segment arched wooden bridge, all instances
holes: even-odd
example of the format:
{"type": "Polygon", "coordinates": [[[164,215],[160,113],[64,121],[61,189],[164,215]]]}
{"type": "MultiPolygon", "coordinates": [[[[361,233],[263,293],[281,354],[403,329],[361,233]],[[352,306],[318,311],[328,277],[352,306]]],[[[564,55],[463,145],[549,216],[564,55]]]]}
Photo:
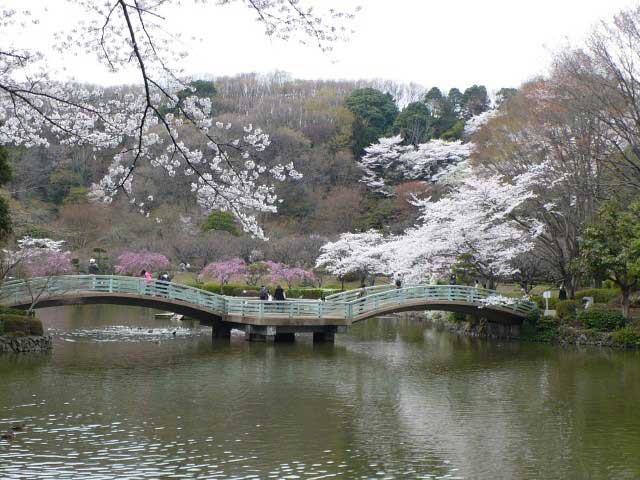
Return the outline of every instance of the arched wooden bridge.
{"type": "Polygon", "coordinates": [[[231,329],[244,330],[248,339],[291,340],[296,332],[313,332],[316,340],[330,340],[338,329],[372,317],[401,311],[430,310],[452,311],[477,314],[504,325],[517,325],[537,308],[535,304],[525,300],[513,299],[513,303],[507,303],[494,291],[465,286],[447,285],[410,285],[400,288],[388,285],[369,287],[366,296],[362,297],[357,289],[328,296],[324,301],[316,300],[290,299],[284,302],[266,301],[250,298],[224,296],[196,288],[175,283],[134,277],[103,275],[78,275],[8,281],[0,289],[0,303],[9,307],[28,308],[35,302],[36,308],[80,304],[112,304],[141,306],[170,311],[198,319],[213,326],[214,337],[228,337],[231,329]]]}

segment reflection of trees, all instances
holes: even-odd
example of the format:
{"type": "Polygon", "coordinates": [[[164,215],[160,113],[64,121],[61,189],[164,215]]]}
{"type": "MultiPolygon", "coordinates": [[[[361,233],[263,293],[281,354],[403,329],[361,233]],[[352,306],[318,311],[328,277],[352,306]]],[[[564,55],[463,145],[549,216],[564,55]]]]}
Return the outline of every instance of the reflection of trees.
{"type": "MultiPolygon", "coordinates": [[[[7,357],[0,357],[0,377],[8,388],[0,388],[0,406],[27,403],[33,393],[48,399],[46,407],[35,407],[20,414],[43,416],[54,412],[68,430],[42,433],[43,443],[28,448],[50,450],[70,439],[81,445],[84,456],[124,444],[139,447],[128,454],[140,464],[154,459],[167,468],[174,458],[186,456],[224,478],[247,472],[247,464],[265,477],[267,471],[284,475],[281,466],[301,462],[309,472],[312,465],[345,478],[374,477],[379,470],[405,478],[456,473],[465,478],[632,478],[640,472],[637,435],[640,425],[632,400],[640,398],[640,365],[638,353],[563,350],[555,347],[480,341],[439,332],[413,321],[373,319],[350,328],[347,335],[338,335],[336,345],[314,345],[308,342],[272,346],[241,341],[211,343],[208,337],[163,343],[58,343],[50,360],[42,356],[32,363],[11,365],[7,357]],[[83,432],[93,424],[103,425],[101,441],[88,441],[83,432]]],[[[78,326],[91,325],[90,309],[76,309],[78,326]]]]}
{"type": "MultiPolygon", "coordinates": [[[[428,456],[450,460],[464,478],[613,478],[635,478],[640,471],[640,462],[634,452],[639,448],[634,432],[639,431],[640,423],[630,399],[640,398],[640,368],[637,353],[562,350],[556,347],[477,341],[459,343],[454,336],[427,330],[420,349],[407,344],[399,348],[391,348],[385,342],[363,347],[356,343],[348,348],[365,357],[375,373],[358,383],[368,388],[361,400],[370,417],[384,416],[380,400],[369,400],[384,390],[396,423],[389,421],[388,429],[404,443],[403,452],[410,460],[416,452],[429,452],[428,456]]],[[[356,428],[358,442],[376,444],[363,412],[353,417],[361,422],[356,428]]]]}

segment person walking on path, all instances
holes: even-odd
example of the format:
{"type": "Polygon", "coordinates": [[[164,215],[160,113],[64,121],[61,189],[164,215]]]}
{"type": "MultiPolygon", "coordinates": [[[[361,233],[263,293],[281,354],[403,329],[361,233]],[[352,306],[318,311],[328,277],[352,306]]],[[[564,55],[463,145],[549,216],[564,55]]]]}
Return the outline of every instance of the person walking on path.
{"type": "Polygon", "coordinates": [[[565,300],[567,300],[567,292],[565,288],[564,284],[563,282],[560,286],[558,298],[562,301],[565,300]]]}

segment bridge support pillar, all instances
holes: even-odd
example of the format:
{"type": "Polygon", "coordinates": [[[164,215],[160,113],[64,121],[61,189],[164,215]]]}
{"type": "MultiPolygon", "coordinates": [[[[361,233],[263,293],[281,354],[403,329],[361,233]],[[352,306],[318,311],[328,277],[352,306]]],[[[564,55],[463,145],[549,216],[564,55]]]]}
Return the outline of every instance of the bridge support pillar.
{"type": "Polygon", "coordinates": [[[291,332],[289,333],[276,333],[275,338],[274,336],[274,341],[280,343],[291,343],[295,342],[295,333],[291,332]]]}
{"type": "Polygon", "coordinates": [[[333,343],[335,340],[336,327],[327,327],[321,331],[317,331],[313,332],[313,343],[333,343]]]}
{"type": "Polygon", "coordinates": [[[245,325],[245,340],[255,342],[262,342],[273,343],[277,341],[282,341],[280,335],[284,334],[277,334],[277,328],[274,326],[263,326],[245,325]]]}
{"type": "Polygon", "coordinates": [[[228,324],[224,322],[214,322],[212,326],[212,339],[230,339],[232,327],[228,324]]]}

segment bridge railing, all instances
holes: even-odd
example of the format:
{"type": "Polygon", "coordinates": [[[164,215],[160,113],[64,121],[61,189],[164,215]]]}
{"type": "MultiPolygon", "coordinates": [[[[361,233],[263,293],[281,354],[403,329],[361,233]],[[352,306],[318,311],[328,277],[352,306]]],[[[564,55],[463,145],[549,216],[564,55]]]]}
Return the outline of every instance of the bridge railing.
{"type": "Polygon", "coordinates": [[[34,278],[26,280],[16,280],[4,283],[0,289],[0,302],[7,304],[25,304],[30,303],[38,296],[40,301],[50,297],[88,292],[126,294],[165,298],[184,302],[217,311],[224,311],[225,298],[219,295],[196,288],[174,283],[157,280],[148,281],[144,278],[104,275],[76,275],[74,276],[60,276],[45,278],[34,278]]]}
{"type": "Polygon", "coordinates": [[[53,297],[91,292],[145,296],[179,301],[206,309],[221,315],[232,315],[245,317],[280,317],[321,318],[341,320],[349,320],[363,314],[422,301],[459,301],[482,306],[483,302],[487,302],[487,308],[496,307],[512,311],[525,316],[537,308],[534,303],[518,299],[506,300],[494,291],[480,288],[452,285],[427,285],[409,286],[399,289],[390,285],[370,287],[364,297],[360,297],[360,290],[355,290],[327,297],[326,301],[294,299],[283,302],[224,296],[189,286],[157,280],[148,281],[144,278],[106,275],[76,275],[11,281],[4,283],[0,289],[0,303],[11,305],[31,304],[36,296],[41,300],[53,297]]]}
{"type": "MultiPolygon", "coordinates": [[[[349,302],[358,298],[360,293],[360,289],[353,289],[351,290],[347,290],[330,295],[324,298],[327,301],[332,301],[349,302]]],[[[396,289],[396,285],[384,284],[382,285],[378,285],[366,287],[367,296],[369,295],[389,290],[396,289]]]]}
{"type": "Polygon", "coordinates": [[[381,309],[424,300],[437,301],[456,301],[479,305],[481,308],[498,307],[516,312],[525,316],[537,309],[537,305],[530,301],[502,296],[491,290],[466,286],[450,285],[420,285],[404,287],[400,289],[390,288],[370,294],[368,290],[364,297],[358,296],[347,302],[354,316],[381,309]],[[491,304],[490,299],[500,299],[496,302],[491,304]],[[482,306],[486,303],[486,307],[482,306]]]}

